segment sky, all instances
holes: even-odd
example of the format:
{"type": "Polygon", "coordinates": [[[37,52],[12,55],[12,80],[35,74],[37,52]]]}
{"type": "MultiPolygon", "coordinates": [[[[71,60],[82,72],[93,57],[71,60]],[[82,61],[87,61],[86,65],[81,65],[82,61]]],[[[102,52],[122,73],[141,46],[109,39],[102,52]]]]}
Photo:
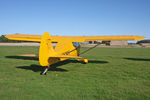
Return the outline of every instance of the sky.
{"type": "Polygon", "coordinates": [[[48,32],[52,35],[69,36],[78,36],[76,35],[82,36],[89,35],[87,36],[108,35],[137,35],[146,36],[146,38],[150,38],[150,0],[0,0],[0,35],[15,34],[15,33],[26,34],[42,35],[44,32],[48,32]]]}

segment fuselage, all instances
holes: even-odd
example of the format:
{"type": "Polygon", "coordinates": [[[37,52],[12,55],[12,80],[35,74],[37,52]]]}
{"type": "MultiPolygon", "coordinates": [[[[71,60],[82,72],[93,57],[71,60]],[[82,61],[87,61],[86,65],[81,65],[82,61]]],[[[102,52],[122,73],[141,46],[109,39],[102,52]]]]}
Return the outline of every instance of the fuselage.
{"type": "MultiPolygon", "coordinates": [[[[68,42],[70,43],[62,44],[64,45],[57,43],[56,46],[54,48],[55,52],[56,51],[55,55],[57,56],[58,55],[66,55],[79,56],[80,49],[80,45],[79,42],[68,42]],[[56,50],[59,49],[61,50],[56,50]],[[63,49],[60,49],[61,48],[63,49]]],[[[49,60],[48,61],[50,65],[54,64],[55,63],[69,59],[70,58],[57,58],[49,57],[49,60]]]]}

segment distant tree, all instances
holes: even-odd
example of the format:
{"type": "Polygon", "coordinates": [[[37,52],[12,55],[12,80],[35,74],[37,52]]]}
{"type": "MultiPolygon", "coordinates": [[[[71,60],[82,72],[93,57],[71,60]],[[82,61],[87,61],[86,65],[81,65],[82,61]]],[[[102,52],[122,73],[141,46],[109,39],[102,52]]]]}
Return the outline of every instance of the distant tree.
{"type": "Polygon", "coordinates": [[[0,42],[8,42],[9,40],[8,39],[4,37],[4,36],[3,34],[0,38],[0,42]]]}
{"type": "Polygon", "coordinates": [[[89,44],[92,44],[92,41],[89,41],[89,44]]]}
{"type": "Polygon", "coordinates": [[[148,40],[141,40],[137,42],[137,44],[144,43],[150,43],[150,39],[146,39],[148,40]]]}
{"type": "Polygon", "coordinates": [[[102,44],[110,45],[110,41],[102,41],[102,44]]]}
{"type": "Polygon", "coordinates": [[[1,35],[0,38],[0,42],[19,42],[21,41],[11,40],[8,39],[4,36],[6,35],[1,35]]]}
{"type": "Polygon", "coordinates": [[[95,41],[94,40],[94,44],[97,44],[99,42],[95,41]]]}
{"type": "Polygon", "coordinates": [[[89,44],[98,44],[102,42],[99,41],[89,41],[89,44]]]}

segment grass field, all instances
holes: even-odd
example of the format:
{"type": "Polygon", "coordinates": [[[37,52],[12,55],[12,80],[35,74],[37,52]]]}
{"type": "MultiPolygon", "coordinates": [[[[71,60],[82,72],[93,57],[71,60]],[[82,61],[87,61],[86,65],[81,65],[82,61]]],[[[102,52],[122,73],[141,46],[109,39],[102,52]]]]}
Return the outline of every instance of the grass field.
{"type": "MultiPolygon", "coordinates": [[[[83,57],[87,57],[89,59],[89,63],[87,64],[78,63],[73,60],[67,61],[57,64],[49,71],[48,71],[46,76],[41,76],[40,73],[42,69],[38,63],[38,59],[32,58],[22,57],[18,57],[19,54],[38,53],[38,47],[5,47],[1,46],[0,49],[0,100],[150,100],[150,48],[96,48],[88,53],[83,55],[83,57]]],[[[81,48],[82,51],[88,48],[81,48]]]]}

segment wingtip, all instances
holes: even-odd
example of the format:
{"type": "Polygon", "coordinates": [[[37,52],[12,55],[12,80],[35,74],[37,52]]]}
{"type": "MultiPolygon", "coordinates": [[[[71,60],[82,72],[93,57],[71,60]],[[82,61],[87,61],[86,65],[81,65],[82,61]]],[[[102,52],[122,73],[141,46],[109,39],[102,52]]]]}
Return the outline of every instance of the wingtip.
{"type": "Polygon", "coordinates": [[[4,35],[5,38],[9,38],[10,35],[4,35]]]}
{"type": "Polygon", "coordinates": [[[142,40],[146,38],[147,37],[141,36],[137,36],[139,37],[135,38],[135,40],[142,40]]]}

